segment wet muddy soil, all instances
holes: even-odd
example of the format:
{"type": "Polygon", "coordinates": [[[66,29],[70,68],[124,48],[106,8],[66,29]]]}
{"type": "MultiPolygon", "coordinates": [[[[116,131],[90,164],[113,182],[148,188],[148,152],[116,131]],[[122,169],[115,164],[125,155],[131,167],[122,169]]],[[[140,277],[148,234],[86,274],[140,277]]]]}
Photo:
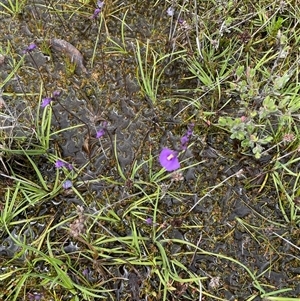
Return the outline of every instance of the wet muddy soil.
{"type": "MultiPolygon", "coordinates": [[[[80,125],[80,127],[61,132],[51,138],[50,148],[45,154],[32,157],[50,186],[55,182],[55,168],[48,158],[49,154],[55,154],[74,165],[79,173],[74,184],[85,200],[80,199],[75,193],[63,191],[52,199],[44,200],[13,218],[17,225],[9,229],[16,237],[20,231],[30,242],[39,238],[51,220],[51,227],[80,214],[79,206],[83,207],[86,215],[85,224],[90,230],[90,241],[101,241],[101,236],[112,234],[117,238],[132,234],[132,220],[139,227],[140,235],[147,238],[141,248],[150,258],[159,252],[151,240],[152,228],[139,217],[142,211],[143,219],[152,214],[155,188],[149,179],[152,170],[160,170],[157,157],[161,149],[167,146],[175,150],[180,148],[180,140],[191,122],[195,125],[190,147],[180,156],[185,168],[182,181],[165,180],[158,184],[166,190],[160,196],[156,223],[163,229],[161,236],[164,241],[179,239],[196,245],[205,252],[188,252],[190,248],[179,243],[164,244],[168,257],[175,256],[189,271],[203,277],[203,287],[208,294],[204,300],[244,300],[258,291],[247,271],[234,261],[204,253],[209,252],[226,256],[240,262],[254,273],[267,292],[289,287],[291,291],[281,294],[293,297],[300,296],[299,273],[299,250],[285,241],[282,237],[296,243],[300,240],[299,225],[287,225],[278,206],[278,197],[269,176],[272,153],[258,160],[239,152],[239,145],[225,132],[214,126],[216,115],[212,115],[210,122],[205,122],[201,110],[194,107],[185,108],[186,104],[181,100],[187,97],[175,91],[179,88],[194,89],[195,81],[184,79],[188,73],[182,60],[177,60],[163,72],[155,104],[142,91],[137,78],[138,65],[134,53],[137,41],[141,43],[143,54],[148,38],[153,49],[159,53],[167,53],[171,50],[169,41],[170,19],[166,13],[168,5],[161,2],[152,9],[145,9],[145,1],[107,1],[103,19],[93,19],[94,4],[80,5],[76,0],[58,4],[39,0],[28,1],[22,12],[14,17],[1,15],[1,48],[10,50],[0,64],[0,78],[5,80],[30,43],[37,43],[37,49],[25,55],[22,66],[2,88],[3,98],[7,106],[5,110],[15,116],[15,120],[1,120],[3,126],[14,125],[2,133],[15,149],[19,146],[10,138],[22,136],[21,144],[30,150],[30,143],[35,143],[34,128],[41,83],[44,98],[57,90],[61,91],[58,101],[53,103],[52,131],[80,125]],[[117,215],[114,222],[100,218],[94,222],[88,217],[100,213],[109,215],[109,211],[99,210],[105,206],[112,209],[117,215]],[[37,217],[41,218],[26,230],[16,222],[37,217]],[[133,175],[134,165],[145,162],[154,156],[152,166],[146,164],[133,175]],[[100,139],[96,139],[96,132],[106,123],[106,134],[100,139]],[[126,18],[123,41],[121,19],[126,18]],[[133,183],[143,183],[141,191],[133,183]],[[151,196],[145,200],[144,194],[151,196]]],[[[85,281],[70,269],[66,272],[76,284],[108,282],[105,288],[114,292],[107,294],[107,300],[161,300],[162,296],[154,294],[160,282],[147,265],[118,264],[117,258],[110,259],[114,264],[94,252],[93,247],[69,235],[65,227],[55,227],[49,237],[56,257],[64,259],[64,253],[71,254],[79,248],[89,256],[69,255],[74,269],[85,275],[85,281]],[[95,257],[94,265],[87,257],[95,257]]],[[[11,170],[33,181],[37,181],[34,170],[25,155],[15,154],[3,158],[7,171],[2,167],[1,174],[11,174],[11,170]]],[[[1,229],[0,257],[3,269],[7,269],[18,247],[5,230],[1,229]]],[[[195,300],[200,297],[191,289],[175,283],[173,293],[168,295],[167,300],[195,300]]],[[[117,241],[104,243],[107,258],[111,255],[109,249],[119,248],[124,254],[124,261],[133,250],[117,241]]],[[[28,293],[35,291],[42,293],[45,299],[53,297],[53,289],[44,290],[33,281],[28,286],[28,293]]],[[[73,294],[59,286],[56,293],[64,300],[73,300],[73,294]]],[[[14,184],[2,176],[1,190],[14,184]]],[[[36,264],[36,271],[46,272],[47,266],[36,264]]],[[[21,256],[14,264],[22,266],[27,259],[21,256]]],[[[236,107],[225,107],[230,113],[236,107]]],[[[42,244],[41,249],[47,251],[47,245],[42,244]]],[[[5,281],[0,286],[3,290],[6,286],[5,281]]]]}

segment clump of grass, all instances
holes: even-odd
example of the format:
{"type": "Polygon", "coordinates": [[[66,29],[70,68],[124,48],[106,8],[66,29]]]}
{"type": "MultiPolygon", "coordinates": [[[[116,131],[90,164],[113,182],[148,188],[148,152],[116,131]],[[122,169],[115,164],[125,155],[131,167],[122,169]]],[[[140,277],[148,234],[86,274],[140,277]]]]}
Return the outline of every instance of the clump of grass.
{"type": "Polygon", "coordinates": [[[284,219],[286,223],[296,226],[300,225],[300,214],[299,193],[298,188],[299,174],[294,172],[290,167],[294,164],[299,161],[298,158],[292,158],[286,163],[281,163],[279,159],[275,165],[275,169],[272,174],[272,178],[278,197],[279,203],[279,207],[282,213],[284,219]]]}
{"type": "MultiPolygon", "coordinates": [[[[121,35],[121,43],[119,43],[111,38],[109,35],[109,31],[108,33],[108,37],[107,38],[110,45],[111,43],[111,46],[107,46],[107,47],[105,51],[109,54],[113,54],[128,55],[127,44],[125,37],[125,29],[132,31],[132,30],[126,23],[126,18],[128,11],[127,9],[121,21],[119,18],[115,18],[118,19],[121,23],[121,27],[120,31],[121,35]]],[[[114,17],[113,14],[112,17],[114,17]]]]}
{"type": "Polygon", "coordinates": [[[142,90],[146,96],[150,101],[154,105],[156,105],[159,99],[158,91],[161,83],[160,80],[164,73],[164,71],[168,66],[184,56],[185,51],[183,50],[168,54],[160,54],[153,50],[150,43],[148,39],[146,43],[141,49],[140,42],[137,40],[134,49],[135,56],[138,68],[137,69],[137,77],[142,90]]]}
{"type": "Polygon", "coordinates": [[[5,3],[1,2],[0,5],[3,9],[3,11],[0,11],[0,14],[10,15],[14,17],[20,14],[22,11],[27,2],[27,0],[19,0],[11,1],[13,0],[8,0],[7,3],[5,3]]]}

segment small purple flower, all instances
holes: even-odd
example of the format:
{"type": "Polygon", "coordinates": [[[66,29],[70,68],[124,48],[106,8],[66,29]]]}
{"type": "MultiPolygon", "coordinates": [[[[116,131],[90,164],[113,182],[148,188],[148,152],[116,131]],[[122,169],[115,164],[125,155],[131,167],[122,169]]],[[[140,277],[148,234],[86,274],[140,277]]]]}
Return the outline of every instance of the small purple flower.
{"type": "Polygon", "coordinates": [[[33,293],[28,293],[28,300],[31,301],[40,301],[42,299],[43,295],[40,293],[35,292],[32,294],[33,293]]]}
{"type": "Polygon", "coordinates": [[[55,92],[54,90],[52,94],[53,98],[57,98],[61,93],[61,91],[57,90],[55,90],[55,92]]]}
{"type": "Polygon", "coordinates": [[[101,9],[100,8],[96,8],[94,11],[93,16],[92,14],[91,19],[96,19],[99,15],[101,11],[101,9]]]}
{"type": "Polygon", "coordinates": [[[188,126],[188,128],[187,132],[181,139],[181,146],[184,151],[187,147],[189,140],[192,135],[194,126],[194,124],[193,123],[188,126]]]}
{"type": "Polygon", "coordinates": [[[53,91],[52,96],[53,97],[46,97],[42,99],[41,107],[44,108],[50,104],[51,102],[52,101],[58,97],[60,97],[58,96],[62,93],[60,92],[62,91],[57,90],[53,91]]]}
{"type": "Polygon", "coordinates": [[[188,126],[188,129],[187,134],[189,138],[193,133],[194,123],[192,123],[188,126]]]}
{"type": "Polygon", "coordinates": [[[96,138],[98,139],[105,135],[105,133],[107,125],[107,121],[104,121],[102,124],[101,128],[96,132],[96,138]]]}
{"type": "Polygon", "coordinates": [[[167,15],[169,16],[173,16],[174,14],[175,9],[171,6],[167,9],[167,15]]]}
{"type": "Polygon", "coordinates": [[[92,14],[91,19],[96,19],[99,15],[104,5],[104,1],[100,1],[98,0],[97,3],[97,7],[94,11],[93,16],[92,14]]]}
{"type": "Polygon", "coordinates": [[[104,1],[102,1],[98,0],[97,2],[97,6],[101,9],[104,5],[104,1]]]}
{"type": "Polygon", "coordinates": [[[61,161],[63,160],[58,159],[55,163],[56,164],[54,164],[56,168],[60,168],[65,166],[65,162],[61,161]]]}
{"type": "Polygon", "coordinates": [[[65,163],[65,162],[59,159],[54,163],[56,164],[54,164],[56,168],[60,168],[65,167],[69,170],[71,170],[69,171],[73,170],[73,165],[69,163],[65,163]]]}
{"type": "Polygon", "coordinates": [[[72,169],[73,171],[73,165],[69,163],[66,163],[65,166],[67,169],[71,171],[72,169]]]}
{"type": "Polygon", "coordinates": [[[89,273],[89,270],[87,268],[83,270],[82,273],[84,276],[84,277],[88,277],[89,273]]]}
{"type": "Polygon", "coordinates": [[[176,152],[170,149],[166,148],[164,148],[161,152],[159,156],[159,161],[162,166],[163,167],[168,171],[173,171],[180,168],[180,164],[176,152]]]}
{"type": "Polygon", "coordinates": [[[23,53],[27,53],[31,52],[38,47],[37,46],[37,45],[33,43],[31,43],[23,52],[23,53]]]}
{"type": "Polygon", "coordinates": [[[42,99],[41,107],[44,108],[50,104],[52,100],[52,98],[51,97],[47,97],[42,99]]]}
{"type": "Polygon", "coordinates": [[[36,294],[35,297],[35,301],[40,301],[42,298],[42,294],[36,294]]]}
{"type": "Polygon", "coordinates": [[[63,183],[62,187],[65,189],[68,189],[72,187],[73,185],[71,180],[67,180],[63,183]]]}
{"type": "Polygon", "coordinates": [[[189,141],[189,137],[186,135],[184,135],[181,139],[181,145],[182,149],[186,149],[187,147],[187,145],[189,141]]]}
{"type": "Polygon", "coordinates": [[[102,137],[103,135],[104,137],[105,131],[103,128],[99,130],[96,132],[96,138],[98,139],[102,137]]]}
{"type": "Polygon", "coordinates": [[[153,222],[152,218],[148,217],[148,219],[147,217],[145,221],[147,225],[152,225],[153,223],[153,222]]]}

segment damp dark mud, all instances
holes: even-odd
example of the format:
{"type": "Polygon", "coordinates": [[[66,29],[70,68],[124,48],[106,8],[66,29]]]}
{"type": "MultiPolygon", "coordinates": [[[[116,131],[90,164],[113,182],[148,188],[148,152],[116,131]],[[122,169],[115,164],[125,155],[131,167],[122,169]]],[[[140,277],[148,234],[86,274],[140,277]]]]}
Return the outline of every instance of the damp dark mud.
{"type": "MultiPolygon", "coordinates": [[[[0,64],[0,77],[2,82],[12,73],[11,78],[1,88],[5,104],[1,111],[14,117],[1,119],[1,143],[3,147],[30,149],[39,144],[34,135],[37,126],[35,122],[40,90],[43,97],[50,96],[56,90],[60,91],[59,99],[52,102],[53,113],[51,130],[58,133],[51,136],[50,147],[45,153],[31,157],[46,180],[49,189],[54,186],[56,170],[49,158],[55,155],[72,164],[78,174],[74,186],[81,196],[73,191],[62,190],[52,198],[42,200],[13,216],[9,234],[2,224],[0,230],[0,257],[2,273],[33,261],[32,273],[54,274],[55,270],[48,261],[34,260],[39,256],[30,249],[22,251],[14,238],[18,238],[48,254],[50,241],[52,256],[65,263],[65,273],[76,285],[106,288],[101,297],[87,297],[66,285],[52,287],[39,285],[38,277],[32,277],[22,289],[23,296],[29,300],[40,293],[42,300],[78,300],[101,300],[163,300],[163,296],[157,292],[161,287],[160,279],[149,262],[160,254],[162,245],[170,260],[176,258],[185,268],[178,268],[178,278],[185,278],[189,271],[203,278],[202,285],[207,294],[202,300],[245,300],[253,295],[253,300],[262,300],[255,281],[244,267],[252,271],[267,292],[288,288],[281,296],[299,297],[299,250],[281,238],[296,242],[300,240],[299,224],[285,223],[269,173],[274,152],[259,159],[240,153],[240,144],[227,133],[215,125],[219,114],[229,114],[237,109],[236,102],[223,109],[226,99],[219,99],[211,116],[205,116],[202,111],[211,107],[211,99],[218,97],[216,91],[211,91],[203,101],[203,107],[189,106],[183,100],[199,95],[179,91],[193,90],[198,83],[194,79],[184,80],[189,74],[183,60],[178,59],[163,71],[155,104],[145,94],[137,79],[138,67],[135,53],[137,40],[141,44],[144,56],[148,39],[155,52],[165,54],[173,50],[169,40],[170,18],[166,13],[168,5],[158,0],[155,9],[145,9],[145,1],[106,1],[103,20],[91,18],[96,5],[91,1],[87,6],[74,1],[55,4],[51,1],[27,1],[21,13],[15,16],[1,15],[1,44],[5,58],[0,64]],[[157,188],[150,179],[153,171],[161,168],[157,159],[161,149],[166,146],[179,151],[181,138],[191,123],[195,125],[190,147],[180,155],[185,167],[182,181],[164,180],[159,183],[161,191],[157,207],[156,222],[158,243],[153,242],[153,227],[142,220],[153,213],[157,188]],[[78,238],[71,230],[77,227],[73,219],[90,231],[88,239],[78,238]],[[136,230],[142,238],[139,248],[120,239],[131,235],[136,230]],[[97,130],[102,126],[106,121],[105,136],[95,139],[97,130]],[[30,43],[36,43],[39,47],[30,53],[22,53],[30,43]],[[24,61],[16,72],[12,74],[15,64],[25,55],[24,61]],[[121,20],[126,17],[126,25],[123,34],[121,20]],[[99,244],[106,254],[97,254],[99,244]],[[198,246],[198,252],[191,248],[188,243],[198,246]],[[140,164],[144,164],[136,173],[132,172],[140,164]],[[153,158],[152,165],[144,163],[153,158]],[[83,211],[86,217],[80,220],[83,211]]],[[[4,194],[7,188],[13,189],[15,184],[12,176],[17,174],[38,184],[35,171],[27,156],[21,153],[8,153],[1,156],[1,211],[5,203],[4,194]]],[[[190,285],[170,280],[170,289],[165,300],[198,300],[199,296],[194,284],[190,285]]],[[[13,273],[0,283],[1,299],[10,301],[11,283],[21,275],[13,273]]],[[[176,47],[180,49],[190,42],[183,38],[176,47]]],[[[26,300],[20,296],[13,300],[26,300]]],[[[296,173],[299,167],[291,167],[296,173]]],[[[293,184],[287,179],[288,186],[293,184]]]]}

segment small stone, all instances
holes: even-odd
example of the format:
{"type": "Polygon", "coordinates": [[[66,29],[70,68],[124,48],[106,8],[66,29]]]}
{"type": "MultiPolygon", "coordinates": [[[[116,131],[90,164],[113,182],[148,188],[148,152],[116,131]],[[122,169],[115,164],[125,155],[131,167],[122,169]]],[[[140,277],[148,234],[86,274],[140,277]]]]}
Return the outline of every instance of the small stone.
{"type": "Polygon", "coordinates": [[[3,54],[0,54],[0,65],[2,65],[4,63],[5,57],[3,54]]]}

